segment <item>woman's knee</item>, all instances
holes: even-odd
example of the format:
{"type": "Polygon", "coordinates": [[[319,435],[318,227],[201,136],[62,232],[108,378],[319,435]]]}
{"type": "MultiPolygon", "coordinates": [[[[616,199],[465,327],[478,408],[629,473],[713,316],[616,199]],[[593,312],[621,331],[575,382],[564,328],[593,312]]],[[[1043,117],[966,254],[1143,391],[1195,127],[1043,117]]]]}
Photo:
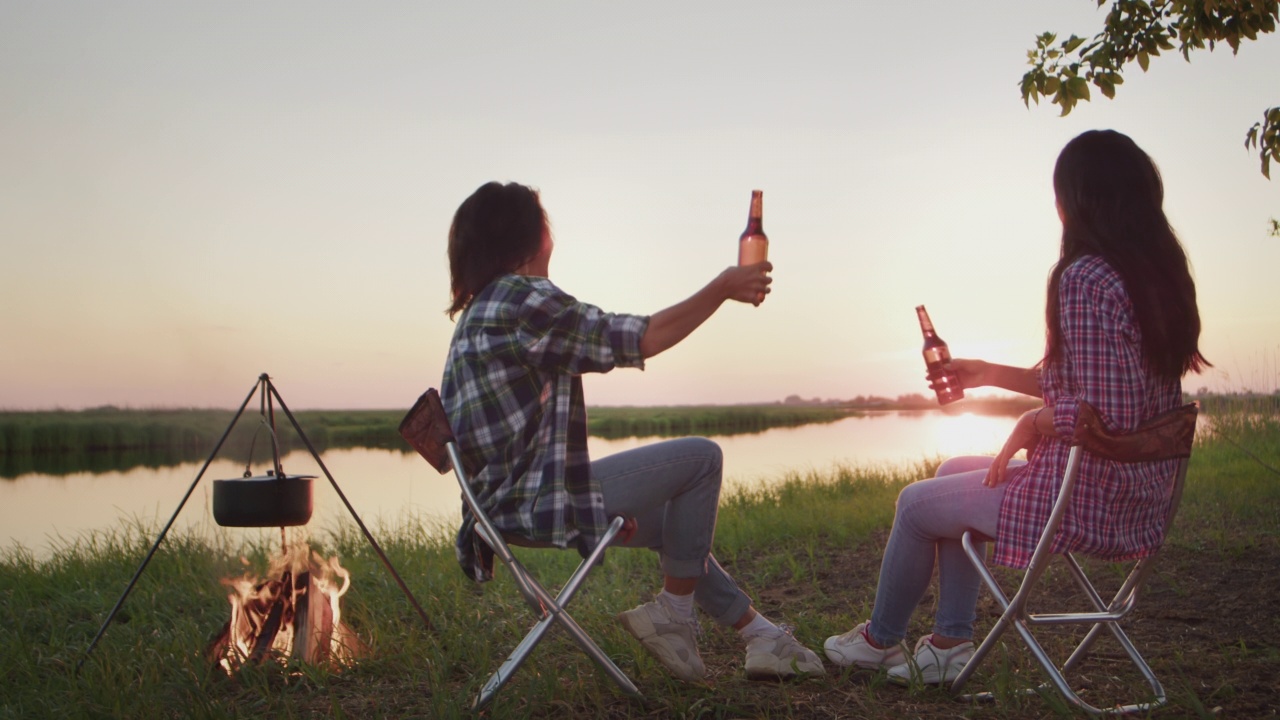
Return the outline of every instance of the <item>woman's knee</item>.
{"type": "Polygon", "coordinates": [[[691,449],[691,451],[703,456],[716,467],[721,467],[723,463],[723,452],[720,446],[715,442],[707,438],[694,436],[680,439],[691,449]]]}
{"type": "Polygon", "coordinates": [[[702,474],[718,483],[722,475],[723,463],[723,452],[720,446],[712,440],[702,437],[692,436],[670,441],[679,448],[679,454],[683,457],[695,459],[703,465],[705,469],[702,474]]]}
{"type": "Polygon", "coordinates": [[[918,481],[905,486],[900,492],[895,503],[895,514],[894,525],[900,525],[905,515],[910,514],[910,509],[916,505],[921,496],[920,482],[918,481]]]}
{"type": "Polygon", "coordinates": [[[994,460],[992,456],[959,456],[950,458],[941,463],[935,473],[935,477],[939,477],[978,470],[984,470],[990,467],[994,460]]]}

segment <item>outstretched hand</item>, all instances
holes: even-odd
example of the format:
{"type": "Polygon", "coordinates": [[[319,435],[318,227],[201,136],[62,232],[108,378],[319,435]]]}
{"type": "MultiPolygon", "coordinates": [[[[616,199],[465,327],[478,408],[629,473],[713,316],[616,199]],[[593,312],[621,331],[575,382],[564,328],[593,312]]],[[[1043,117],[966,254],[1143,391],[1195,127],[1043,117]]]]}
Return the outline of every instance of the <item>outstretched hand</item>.
{"type": "Polygon", "coordinates": [[[1025,449],[1031,452],[1038,443],[1041,436],[1035,425],[1035,420],[1038,410],[1025,412],[1018,420],[1013,431],[997,455],[989,468],[983,484],[988,487],[994,487],[1008,480],[1008,463],[1018,451],[1025,449]]]}
{"type": "Polygon", "coordinates": [[[758,306],[769,292],[772,279],[768,274],[773,268],[771,262],[765,261],[760,263],[744,266],[732,266],[720,273],[719,280],[722,284],[725,298],[758,306]]]}

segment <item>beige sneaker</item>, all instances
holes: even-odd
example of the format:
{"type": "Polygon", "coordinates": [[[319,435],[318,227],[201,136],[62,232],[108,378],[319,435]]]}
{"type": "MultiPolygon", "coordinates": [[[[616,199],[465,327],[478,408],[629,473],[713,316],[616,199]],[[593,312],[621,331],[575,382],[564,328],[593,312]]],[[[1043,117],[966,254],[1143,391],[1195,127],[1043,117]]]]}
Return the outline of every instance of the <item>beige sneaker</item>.
{"type": "Polygon", "coordinates": [[[933,685],[948,683],[954,680],[975,653],[974,642],[965,642],[948,649],[938,648],[932,644],[932,634],[920,638],[916,644],[914,658],[889,670],[888,679],[896,684],[909,685],[913,680],[925,684],[933,685]]]}
{"type": "Polygon", "coordinates": [[[789,628],[783,627],[783,633],[776,637],[755,637],[748,642],[745,667],[748,680],[768,680],[789,679],[805,675],[820,676],[825,674],[825,668],[820,658],[794,638],[789,628]]]}
{"type": "Polygon", "coordinates": [[[617,614],[617,621],[632,635],[665,667],[679,679],[689,682],[699,682],[705,677],[706,669],[697,649],[696,639],[698,628],[696,618],[681,619],[674,616],[660,600],[655,600],[617,614]]]}
{"type": "Polygon", "coordinates": [[[866,669],[891,668],[906,662],[907,650],[902,641],[889,648],[877,648],[870,643],[867,635],[868,621],[860,624],[851,630],[841,635],[829,637],[824,644],[825,653],[832,662],[842,667],[846,667],[851,665],[866,669]]]}

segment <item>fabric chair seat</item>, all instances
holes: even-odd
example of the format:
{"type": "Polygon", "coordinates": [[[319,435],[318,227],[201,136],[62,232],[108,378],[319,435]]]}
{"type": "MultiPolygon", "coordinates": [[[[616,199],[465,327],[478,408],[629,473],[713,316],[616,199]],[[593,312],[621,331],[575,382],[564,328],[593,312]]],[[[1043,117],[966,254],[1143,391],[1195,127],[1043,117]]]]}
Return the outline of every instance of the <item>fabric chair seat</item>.
{"type": "MultiPolygon", "coordinates": [[[[1078,482],[1084,453],[1123,463],[1176,459],[1180,460],[1168,488],[1170,503],[1163,530],[1166,539],[1179,505],[1195,433],[1198,405],[1191,403],[1148,419],[1130,434],[1108,433],[1095,408],[1082,403],[1059,493],[1014,597],[1007,597],[976,547],[985,539],[970,531],[962,536],[963,549],[1003,612],[951,686],[951,693],[961,695],[969,679],[1008,629],[1013,627],[1050,680],[1045,684],[1025,691],[1056,690],[1068,703],[1091,714],[1123,714],[1148,712],[1168,702],[1163,687],[1119,623],[1136,608],[1139,596],[1159,554],[1159,549],[1132,563],[1131,569],[1110,601],[1104,600],[1074,554],[1049,552],[1078,482]],[[1067,679],[1067,673],[1080,666],[1103,631],[1109,631],[1151,689],[1151,697],[1130,703],[1098,707],[1082,699],[1067,679]],[[1044,583],[1045,571],[1054,557],[1060,557],[1093,609],[1085,612],[1031,613],[1027,601],[1034,591],[1053,596],[1055,590],[1044,583]],[[1086,625],[1090,627],[1065,662],[1058,666],[1035,636],[1032,628],[1060,625],[1086,625]]],[[[963,695],[967,699],[993,699],[990,693],[963,695]]]]}

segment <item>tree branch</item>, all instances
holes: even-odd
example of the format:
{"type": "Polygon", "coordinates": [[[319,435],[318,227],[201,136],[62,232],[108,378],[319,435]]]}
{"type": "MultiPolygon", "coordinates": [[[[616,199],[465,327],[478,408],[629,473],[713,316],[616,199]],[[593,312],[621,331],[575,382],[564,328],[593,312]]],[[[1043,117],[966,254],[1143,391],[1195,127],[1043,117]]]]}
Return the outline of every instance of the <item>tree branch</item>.
{"type": "MultiPolygon", "coordinates": [[[[1280,17],[1280,0],[1113,0],[1102,31],[1087,41],[1074,35],[1059,43],[1055,33],[1043,33],[1036,38],[1036,47],[1027,53],[1031,69],[1024,74],[1020,86],[1024,105],[1044,97],[1061,108],[1065,117],[1078,102],[1091,100],[1090,84],[1109,98],[1114,98],[1117,86],[1122,84],[1124,67],[1135,61],[1145,73],[1151,58],[1175,49],[1189,62],[1192,50],[1214,49],[1217,43],[1226,42],[1236,54],[1242,41],[1256,40],[1259,35],[1274,32],[1280,17]]],[[[1246,148],[1258,150],[1263,175],[1268,178],[1271,160],[1280,161],[1280,107],[1266,109],[1263,121],[1254,125],[1246,134],[1246,148]]],[[[1096,0],[1099,8],[1110,0],[1096,0]]]]}

